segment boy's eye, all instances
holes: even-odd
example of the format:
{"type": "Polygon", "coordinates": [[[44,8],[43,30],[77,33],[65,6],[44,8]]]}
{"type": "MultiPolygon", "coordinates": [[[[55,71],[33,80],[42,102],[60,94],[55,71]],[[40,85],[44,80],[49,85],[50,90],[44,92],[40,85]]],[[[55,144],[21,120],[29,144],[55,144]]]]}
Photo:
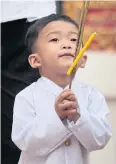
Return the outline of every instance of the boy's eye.
{"type": "Polygon", "coordinates": [[[76,42],[77,40],[78,39],[72,38],[71,41],[76,42]]]}
{"type": "Polygon", "coordinates": [[[49,41],[51,42],[58,42],[60,40],[56,38],[54,38],[49,41]]]}

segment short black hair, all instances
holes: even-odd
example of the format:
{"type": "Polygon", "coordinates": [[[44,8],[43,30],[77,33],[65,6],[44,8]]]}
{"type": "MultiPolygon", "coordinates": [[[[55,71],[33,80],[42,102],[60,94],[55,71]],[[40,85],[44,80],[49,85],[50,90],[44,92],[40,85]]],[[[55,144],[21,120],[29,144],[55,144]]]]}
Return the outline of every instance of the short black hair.
{"type": "Polygon", "coordinates": [[[49,23],[55,21],[62,20],[66,22],[69,22],[73,24],[78,28],[79,28],[78,24],[72,19],[68,16],[66,15],[56,14],[52,14],[50,15],[49,15],[45,17],[41,18],[34,22],[35,23],[31,25],[28,30],[25,38],[25,43],[29,51],[29,53],[33,53],[35,48],[34,49],[34,44],[37,39],[39,35],[39,34],[44,27],[49,23]]]}

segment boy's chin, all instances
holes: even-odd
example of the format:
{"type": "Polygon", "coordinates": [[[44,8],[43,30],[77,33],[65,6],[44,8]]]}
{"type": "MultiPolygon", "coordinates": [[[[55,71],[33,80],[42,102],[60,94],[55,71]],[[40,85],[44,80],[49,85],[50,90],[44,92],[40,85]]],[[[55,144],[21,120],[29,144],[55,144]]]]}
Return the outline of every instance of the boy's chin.
{"type": "MultiPolygon", "coordinates": [[[[61,71],[59,71],[63,74],[68,76],[67,73],[72,64],[73,63],[65,65],[63,65],[61,70],[60,68],[61,71]]],[[[74,70],[75,73],[77,71],[79,67],[76,67],[74,70]]]]}
{"type": "Polygon", "coordinates": [[[62,66],[61,67],[68,70],[72,64],[74,62],[69,61],[67,62],[65,62],[61,64],[62,66]]]}
{"type": "Polygon", "coordinates": [[[67,73],[71,65],[67,65],[63,66],[60,70],[61,74],[67,75],[67,73]]]}
{"type": "Polygon", "coordinates": [[[68,64],[64,65],[64,70],[68,71],[72,64],[73,63],[66,63],[68,64]]]}

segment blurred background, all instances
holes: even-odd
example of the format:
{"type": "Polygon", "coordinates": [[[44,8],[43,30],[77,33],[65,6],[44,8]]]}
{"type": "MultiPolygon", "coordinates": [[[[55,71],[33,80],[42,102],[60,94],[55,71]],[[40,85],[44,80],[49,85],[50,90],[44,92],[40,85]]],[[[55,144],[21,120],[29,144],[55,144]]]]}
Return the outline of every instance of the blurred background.
{"type": "MultiPolygon", "coordinates": [[[[1,39],[1,64],[2,66],[1,71],[2,77],[1,81],[2,99],[1,103],[2,115],[2,164],[17,164],[20,152],[12,142],[11,139],[12,115],[12,112],[15,95],[21,90],[39,78],[38,70],[32,70],[28,64],[27,57],[29,53],[25,47],[24,42],[25,34],[28,28],[35,20],[52,13],[62,13],[68,15],[76,21],[79,22],[79,17],[83,1],[61,1],[49,0],[44,1],[40,0],[36,1],[22,1],[6,0],[8,1],[1,0],[1,39]]],[[[108,104],[111,111],[110,115],[108,117],[112,127],[113,135],[107,146],[102,150],[91,153],[91,164],[116,164],[116,123],[115,119],[116,115],[116,1],[95,1],[91,1],[89,9],[85,26],[83,40],[85,44],[89,37],[92,32],[97,32],[97,36],[92,43],[86,53],[88,57],[86,68],[78,71],[75,78],[80,80],[93,85],[100,91],[105,95],[108,104]]]]}
{"type": "MultiPolygon", "coordinates": [[[[100,91],[105,95],[106,99],[106,100],[111,111],[110,115],[108,117],[112,127],[113,135],[107,146],[102,150],[91,153],[91,164],[116,164],[116,1],[92,1],[91,0],[89,9],[85,26],[83,39],[85,44],[92,32],[97,32],[97,35],[86,53],[88,57],[86,68],[78,71],[76,75],[76,78],[82,81],[84,81],[90,84],[92,84],[100,91]]],[[[62,13],[67,14],[78,22],[79,17],[78,16],[79,13],[83,3],[83,1],[65,1],[60,3],[62,3],[62,13]]]]}

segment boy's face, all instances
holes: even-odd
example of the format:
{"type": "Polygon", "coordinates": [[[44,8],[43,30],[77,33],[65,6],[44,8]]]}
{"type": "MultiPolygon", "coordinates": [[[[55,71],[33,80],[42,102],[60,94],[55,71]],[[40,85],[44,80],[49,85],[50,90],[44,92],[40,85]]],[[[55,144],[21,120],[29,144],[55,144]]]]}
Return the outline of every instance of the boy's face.
{"type": "Polygon", "coordinates": [[[39,70],[40,68],[41,73],[48,73],[52,72],[53,73],[57,73],[66,74],[73,61],[75,56],[76,42],[77,42],[78,30],[75,25],[71,24],[73,23],[61,21],[59,20],[60,21],[55,21],[51,22],[44,27],[40,33],[35,45],[37,50],[36,57],[38,64],[39,70]]]}

